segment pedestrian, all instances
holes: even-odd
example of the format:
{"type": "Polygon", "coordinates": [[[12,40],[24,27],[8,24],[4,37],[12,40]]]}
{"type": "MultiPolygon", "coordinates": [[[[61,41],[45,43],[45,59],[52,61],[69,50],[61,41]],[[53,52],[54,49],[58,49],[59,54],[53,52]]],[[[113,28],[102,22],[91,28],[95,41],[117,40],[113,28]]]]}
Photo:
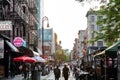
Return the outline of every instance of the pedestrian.
{"type": "Polygon", "coordinates": [[[65,63],[63,70],[62,69],[62,74],[65,80],[68,80],[69,75],[70,75],[69,69],[65,63]]]}
{"type": "Polygon", "coordinates": [[[29,75],[29,68],[27,64],[24,64],[23,67],[24,79],[27,79],[29,75]]]}
{"type": "Polygon", "coordinates": [[[79,70],[76,68],[75,67],[74,73],[76,80],[79,80],[79,70]]]}
{"type": "Polygon", "coordinates": [[[54,70],[55,80],[59,80],[61,73],[61,72],[58,66],[56,66],[56,68],[54,70]]]}

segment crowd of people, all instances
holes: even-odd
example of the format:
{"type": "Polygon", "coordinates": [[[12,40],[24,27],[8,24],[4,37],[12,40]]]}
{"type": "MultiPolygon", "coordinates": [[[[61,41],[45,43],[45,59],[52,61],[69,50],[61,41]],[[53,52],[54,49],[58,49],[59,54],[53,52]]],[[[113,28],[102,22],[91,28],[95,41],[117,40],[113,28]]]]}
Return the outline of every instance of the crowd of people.
{"type": "Polygon", "coordinates": [[[41,74],[43,76],[49,74],[51,70],[52,71],[53,71],[55,78],[55,80],[60,80],[61,76],[64,77],[64,80],[68,80],[69,76],[70,76],[70,72],[73,72],[71,73],[75,79],[76,80],[95,80],[94,78],[94,74],[93,72],[95,71],[92,71],[92,68],[87,67],[85,71],[84,67],[83,69],[81,64],[81,66],[67,63],[68,64],[64,64],[64,63],[60,65],[56,64],[52,65],[54,64],[49,65],[37,64],[32,64],[31,66],[26,64],[23,65],[19,67],[21,69],[22,73],[23,74],[25,79],[29,77],[30,76],[31,79],[32,77],[32,80],[39,80],[41,74]],[[30,73],[31,71],[31,75],[29,75],[29,71],[30,73]]]}

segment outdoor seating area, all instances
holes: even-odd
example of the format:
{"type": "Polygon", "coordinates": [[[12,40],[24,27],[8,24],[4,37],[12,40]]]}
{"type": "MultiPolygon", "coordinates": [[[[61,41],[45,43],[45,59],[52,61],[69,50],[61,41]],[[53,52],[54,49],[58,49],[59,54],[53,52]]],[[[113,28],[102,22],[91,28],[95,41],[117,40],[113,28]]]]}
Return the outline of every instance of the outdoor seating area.
{"type": "Polygon", "coordinates": [[[120,42],[116,42],[116,43],[107,48],[101,52],[95,55],[94,56],[95,67],[96,77],[97,75],[96,79],[101,78],[99,79],[105,80],[103,79],[112,80],[117,80],[118,70],[117,66],[120,64],[118,63],[117,62],[119,58],[118,57],[119,46],[120,42]]]}

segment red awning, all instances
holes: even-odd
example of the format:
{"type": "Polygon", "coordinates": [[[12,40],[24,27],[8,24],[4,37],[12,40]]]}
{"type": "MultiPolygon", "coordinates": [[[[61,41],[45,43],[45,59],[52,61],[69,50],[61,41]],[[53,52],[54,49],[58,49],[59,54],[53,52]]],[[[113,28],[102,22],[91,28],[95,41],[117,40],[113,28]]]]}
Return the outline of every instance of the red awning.
{"type": "Polygon", "coordinates": [[[13,61],[20,62],[24,62],[33,63],[37,61],[33,58],[26,56],[22,56],[14,58],[13,57],[13,61]]]}

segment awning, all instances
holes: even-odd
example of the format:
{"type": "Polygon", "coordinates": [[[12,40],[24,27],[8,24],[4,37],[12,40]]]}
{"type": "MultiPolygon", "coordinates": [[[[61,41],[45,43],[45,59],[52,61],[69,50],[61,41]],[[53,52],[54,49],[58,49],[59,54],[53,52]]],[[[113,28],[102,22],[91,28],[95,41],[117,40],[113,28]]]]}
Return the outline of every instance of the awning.
{"type": "Polygon", "coordinates": [[[39,56],[34,56],[33,58],[37,60],[39,62],[46,62],[46,60],[39,56]]]}
{"type": "Polygon", "coordinates": [[[30,49],[26,47],[22,46],[17,48],[19,49],[19,51],[25,55],[30,56],[28,57],[33,57],[34,55],[33,51],[30,49]]]}
{"type": "Polygon", "coordinates": [[[42,51],[38,48],[37,49],[38,53],[41,55],[42,55],[42,51]]]}
{"type": "Polygon", "coordinates": [[[11,51],[15,52],[19,52],[19,50],[10,42],[6,40],[5,41],[5,42],[9,47],[11,50],[11,51]]]}
{"type": "Polygon", "coordinates": [[[120,44],[120,40],[119,42],[117,42],[111,46],[106,49],[106,52],[117,52],[118,46],[120,44]]]}
{"type": "Polygon", "coordinates": [[[96,57],[100,55],[105,54],[105,50],[103,50],[103,51],[94,55],[94,57],[96,57]]]}
{"type": "Polygon", "coordinates": [[[93,56],[95,57],[99,55],[100,55],[104,54],[109,56],[110,57],[111,57],[115,58],[117,55],[117,51],[119,43],[120,44],[120,40],[119,42],[117,42],[103,51],[93,56]]]}
{"type": "Polygon", "coordinates": [[[35,59],[24,55],[25,56],[21,56],[13,58],[14,61],[20,62],[24,62],[33,63],[37,61],[35,59]]]}
{"type": "Polygon", "coordinates": [[[111,46],[107,48],[105,54],[111,57],[115,58],[117,55],[117,51],[119,43],[120,45],[120,40],[119,42],[117,42],[111,46]]]}
{"type": "Polygon", "coordinates": [[[38,52],[34,51],[33,52],[34,56],[39,56],[40,54],[38,52]]]}

